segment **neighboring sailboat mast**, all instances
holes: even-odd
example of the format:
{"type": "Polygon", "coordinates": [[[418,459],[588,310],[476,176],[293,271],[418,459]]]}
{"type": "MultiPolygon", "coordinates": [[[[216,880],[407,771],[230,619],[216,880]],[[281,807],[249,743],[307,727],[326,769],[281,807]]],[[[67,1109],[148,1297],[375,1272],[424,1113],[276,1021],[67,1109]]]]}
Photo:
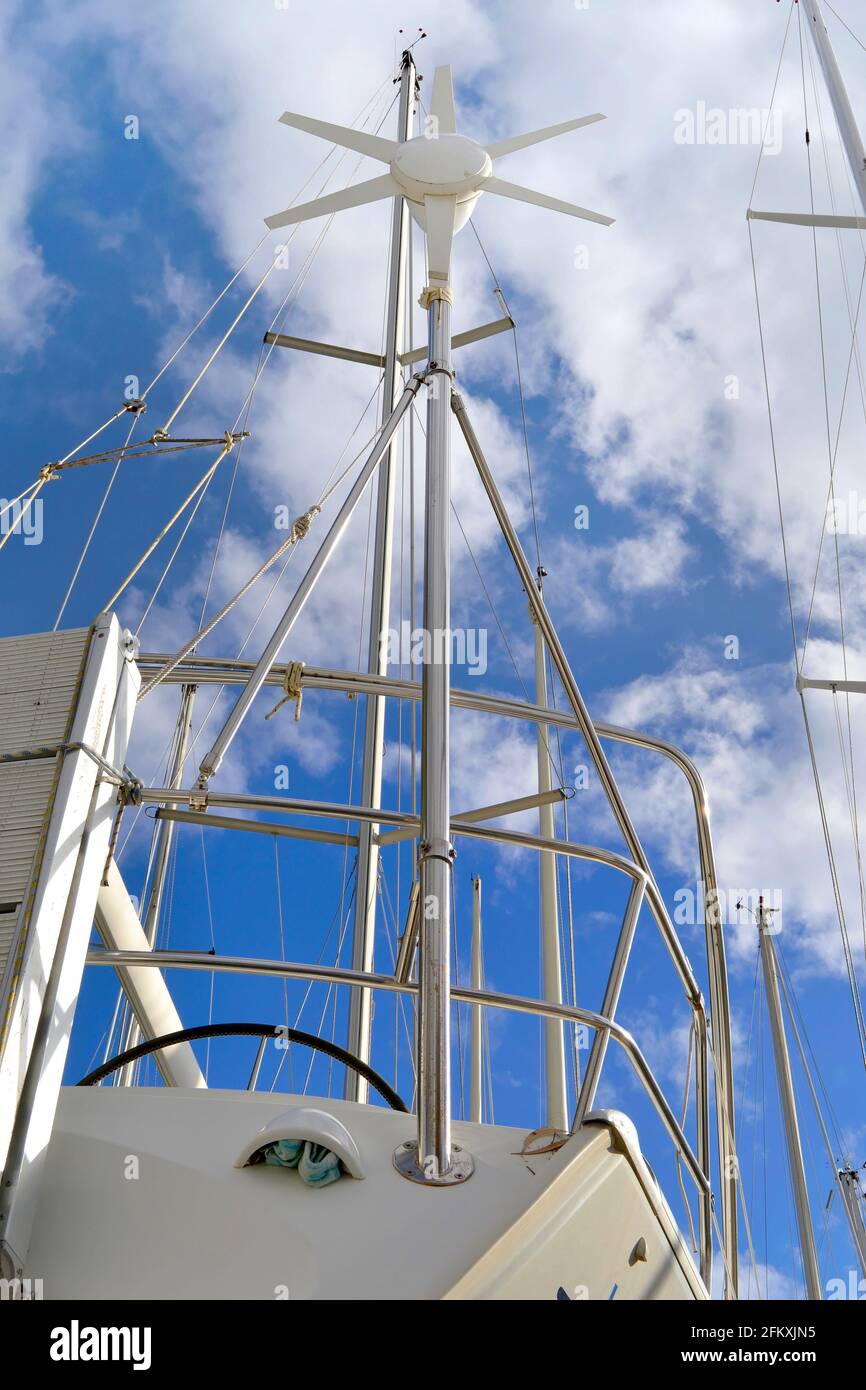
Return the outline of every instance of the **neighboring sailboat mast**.
{"type": "Polygon", "coordinates": [[[801,0],[811,22],[808,27],[815,46],[835,115],[841,139],[863,210],[866,216],[866,151],[843,78],[823,16],[819,0],[801,0]]]}

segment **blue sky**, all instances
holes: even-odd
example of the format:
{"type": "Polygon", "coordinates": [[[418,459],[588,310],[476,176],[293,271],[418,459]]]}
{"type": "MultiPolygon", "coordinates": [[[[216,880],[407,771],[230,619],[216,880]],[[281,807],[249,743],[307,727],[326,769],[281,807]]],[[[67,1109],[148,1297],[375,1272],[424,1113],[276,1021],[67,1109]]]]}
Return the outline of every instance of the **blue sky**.
{"type": "MultiPolygon", "coordinates": [[[[708,784],[722,888],[782,894],[782,947],[851,1157],[864,1161],[863,1078],[796,693],[744,214],[759,152],[752,140],[677,144],[678,112],[767,108],[788,7],[670,0],[648,12],[625,0],[494,7],[448,0],[416,54],[428,88],[436,62],[454,63],[460,125],[473,135],[502,135],[601,109],[608,122],[514,157],[505,175],[616,216],[610,231],[489,198],[474,221],[518,324],[547,598],[592,714],[676,740],[693,755],[708,784]],[[577,506],[589,506],[589,529],[574,528],[577,506]]],[[[128,376],[145,387],[262,236],[262,217],[286,205],[308,178],[348,181],[354,158],[316,170],[328,147],[276,123],[285,107],[351,124],[360,112],[391,133],[391,74],[404,10],[382,2],[360,17],[349,4],[155,4],[137,15],[91,0],[63,8],[12,6],[0,34],[8,83],[0,100],[10,157],[0,215],[0,387],[7,442],[0,495],[12,497],[119,408],[128,376]]],[[[207,610],[210,615],[279,541],[274,509],[306,510],[335,465],[376,385],[370,368],[274,352],[256,392],[207,610]]],[[[378,349],[389,215],[385,205],[340,215],[304,273],[322,223],[303,228],[173,429],[180,435],[218,436],[232,424],[252,382],[262,337],[300,271],[304,290],[291,298],[288,331],[378,349]]],[[[828,478],[811,235],[796,228],[756,226],[755,237],[797,620],[807,611],[828,478]]],[[[181,830],[164,944],[273,958],[281,951],[272,840],[214,830],[201,835],[181,830]]],[[[799,1286],[767,1031],[753,1018],[756,935],[747,922],[728,927],[741,1134],[757,1254],[777,1294],[799,1286]]],[[[359,786],[354,703],[310,691],[298,725],[288,709],[264,723],[277,695],[262,696],[217,780],[218,788],[270,793],[283,766],[293,795],[349,802],[359,786]]],[[[506,649],[458,527],[452,538],[455,623],[487,630],[489,669],[481,678],[456,670],[454,683],[514,695],[532,682],[531,632],[523,599],[458,439],[454,445],[454,502],[512,651],[506,649]]],[[[45,489],[40,545],[14,535],[4,549],[4,634],[51,628],[108,478],[104,465],[73,471],[45,489]]],[[[122,467],[62,622],[88,623],[212,457],[200,451],[122,467]]],[[[486,967],[491,988],[532,995],[539,988],[536,861],[467,840],[459,845],[455,884],[460,965],[467,964],[472,874],[484,883],[486,967]]],[[[534,551],[512,339],[503,336],[459,354],[459,383],[531,557],[534,551]]],[[[610,753],[669,904],[698,878],[690,804],[680,777],[647,755],[610,753]]],[[[649,918],[644,918],[621,1009],[678,1110],[687,1045],[687,1012],[649,918]]],[[[369,507],[364,499],[338,558],[286,650],[311,665],[358,668],[369,507]]],[[[196,629],[232,473],[222,464],[140,632],[144,650],[171,651],[196,629]]],[[[282,842],[278,849],[287,957],[336,959],[332,921],[344,894],[342,851],[282,842]]],[[[531,791],[536,757],[529,727],[454,715],[455,810],[531,791]]],[[[578,1002],[597,1007],[626,890],[612,875],[574,868],[572,886],[578,1002]]],[[[541,1123],[539,1025],[496,1017],[489,1021],[496,1120],[528,1127],[541,1123]]],[[[796,12],[777,98],[783,146],[762,162],[753,206],[808,208],[796,12]]],[[[853,851],[832,706],[816,693],[809,705],[861,979],[864,961],[853,851]]],[[[148,398],[144,437],[166,419],[269,263],[268,242],[148,398]]],[[[851,336],[835,238],[818,241],[832,422],[840,411],[851,336]]],[[[853,1258],[835,1201],[823,1228],[830,1176],[813,1119],[804,1117],[824,1279],[845,1276],[853,1258]]],[[[470,229],[455,248],[456,331],[500,315],[485,260],[470,229]]],[[[178,696],[168,688],[143,701],[129,763],[146,782],[159,783],[178,696]]],[[[628,1110],[680,1216],[668,1145],[624,1067],[613,1057],[603,1101],[628,1110]]],[[[106,970],[87,974],[69,1064],[72,1079],[98,1057],[116,993],[106,970]]],[[[862,536],[840,537],[849,675],[866,675],[862,536]]],[[[820,570],[807,672],[839,676],[842,659],[830,547],[820,570]]],[[[281,1021],[286,1006],[280,984],[216,977],[212,1016],[281,1021]]],[[[852,209],[827,107],[812,116],[816,206],[852,209]]],[[[377,1004],[374,1062],[392,1079],[411,1093],[403,1023],[385,998],[377,1004]]],[[[409,713],[392,708],[387,730],[388,804],[408,806],[409,713]]],[[[572,838],[619,845],[593,780],[568,803],[572,838]]],[[[838,492],[857,487],[863,421],[858,389],[846,393],[837,467],[838,492]]],[[[333,513],[333,501],[288,569],[245,650],[256,656],[333,513]]],[[[123,623],[137,628],[174,542],[155,554],[117,608],[123,623]]],[[[185,1022],[205,1022],[211,1007],[209,976],[180,975],[171,981],[185,1022]]],[[[210,1050],[211,1083],[245,1084],[251,1048],[222,1042],[210,1050]]],[[[267,591],[217,629],[205,652],[236,655],[267,591]]],[[[131,892],[141,892],[150,826],[140,817],[119,861],[131,892]]],[[[315,988],[299,1025],[342,1031],[345,1003],[315,988]]],[[[866,57],[838,22],[832,28],[856,101],[866,57]]],[[[402,928],[410,866],[387,856],[388,887],[402,928]]],[[[685,925],[684,946],[703,983],[702,928],[685,925]]],[[[577,738],[562,737],[565,781],[587,758],[577,738]]],[[[843,263],[856,300],[863,252],[850,242],[843,263]]],[[[224,696],[195,750],[201,755],[228,707],[224,696]]],[[[398,530],[408,552],[407,494],[398,489],[398,530]]],[[[369,412],[346,455],[349,459],[374,429],[369,412]]],[[[295,1021],[304,989],[290,986],[289,1015],[295,1021]]],[[[392,965],[383,927],[376,966],[392,965]]],[[[196,707],[199,722],[213,699],[203,688],[196,707]]],[[[99,438],[119,445],[122,420],[99,438]]],[[[416,237],[415,292],[424,269],[416,237]]],[[[329,1084],[317,1063],[311,1089],[329,1084]]],[[[836,9],[856,29],[853,5],[836,9]]]]}

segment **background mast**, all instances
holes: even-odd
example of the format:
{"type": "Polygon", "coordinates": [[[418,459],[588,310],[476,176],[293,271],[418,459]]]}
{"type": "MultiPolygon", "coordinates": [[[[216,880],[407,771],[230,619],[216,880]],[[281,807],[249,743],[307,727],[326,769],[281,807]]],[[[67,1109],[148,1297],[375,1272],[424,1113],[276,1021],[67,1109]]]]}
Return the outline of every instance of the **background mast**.
{"type": "Polygon", "coordinates": [[[776,955],[771,922],[762,895],[759,899],[757,923],[768,1013],[771,1027],[775,1062],[799,1235],[807,1299],[821,1301],[822,1293],[808,1194],[790,1061],[782,1011],[776,955]]]}
{"type": "Polygon", "coordinates": [[[804,8],[809,21],[808,27],[812,36],[827,86],[842,141],[863,210],[866,215],[866,152],[841,71],[839,67],[818,0],[803,0],[804,8]]]}

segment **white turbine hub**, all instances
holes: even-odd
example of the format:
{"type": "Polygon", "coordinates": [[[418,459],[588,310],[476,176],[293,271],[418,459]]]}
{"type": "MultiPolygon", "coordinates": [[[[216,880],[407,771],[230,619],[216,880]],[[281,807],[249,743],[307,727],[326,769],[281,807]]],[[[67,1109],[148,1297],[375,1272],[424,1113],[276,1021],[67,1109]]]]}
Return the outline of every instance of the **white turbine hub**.
{"type": "Polygon", "coordinates": [[[392,176],[409,199],[422,205],[426,196],[455,196],[459,202],[474,197],[492,172],[493,164],[488,152],[471,138],[456,134],[442,134],[435,138],[419,137],[401,144],[390,166],[392,176]]]}

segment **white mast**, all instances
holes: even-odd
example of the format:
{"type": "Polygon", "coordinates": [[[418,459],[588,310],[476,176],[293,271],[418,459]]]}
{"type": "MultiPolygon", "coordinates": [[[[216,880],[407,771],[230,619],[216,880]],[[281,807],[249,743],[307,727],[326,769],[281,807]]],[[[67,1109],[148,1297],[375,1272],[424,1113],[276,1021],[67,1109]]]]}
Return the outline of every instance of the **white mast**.
{"type": "Polygon", "coordinates": [[[850,216],[822,213],[797,213],[756,211],[750,208],[746,217],[753,219],[815,227],[832,228],[866,229],[866,151],[818,0],[801,0],[827,87],[844,150],[864,216],[850,216]]]}
{"type": "Polygon", "coordinates": [[[805,11],[810,21],[809,26],[828,89],[843,144],[863,209],[866,215],[866,152],[841,71],[839,67],[818,0],[803,0],[805,11]]]}
{"type": "Polygon", "coordinates": [[[772,924],[760,896],[757,922],[767,1005],[772,1034],[775,1062],[794,1198],[807,1296],[809,1300],[821,1301],[822,1291],[810,1210],[792,1075],[782,1010],[778,974],[778,966],[772,934],[772,924]]]}

